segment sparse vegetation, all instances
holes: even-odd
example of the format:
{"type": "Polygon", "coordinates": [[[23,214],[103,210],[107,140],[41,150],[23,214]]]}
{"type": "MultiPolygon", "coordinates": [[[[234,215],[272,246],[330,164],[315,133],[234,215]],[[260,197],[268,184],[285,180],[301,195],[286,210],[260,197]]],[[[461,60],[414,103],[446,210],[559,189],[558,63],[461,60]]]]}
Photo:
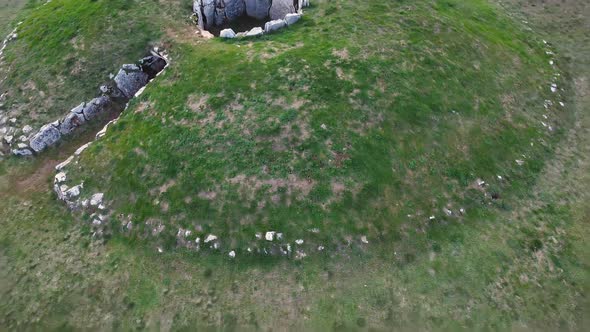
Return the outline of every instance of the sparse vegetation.
{"type": "MultiPolygon", "coordinates": [[[[171,66],[132,103],[106,137],[94,143],[68,172],[69,182],[84,181],[86,193],[105,192],[114,234],[109,239],[91,239],[87,216],[73,215],[49,193],[54,166],[89,137],[74,138],[34,160],[7,159],[0,163],[0,326],[10,329],[45,328],[179,329],[212,326],[227,328],[294,329],[583,329],[587,322],[590,254],[587,243],[590,127],[588,86],[590,50],[583,17],[561,32],[558,27],[569,18],[555,14],[556,4],[530,8],[517,0],[500,4],[487,0],[400,1],[315,1],[299,24],[255,40],[205,40],[196,35],[187,16],[189,2],[163,1],[157,3],[114,0],[91,1],[53,0],[45,6],[33,1],[22,12],[23,27],[18,40],[7,49],[9,105],[21,121],[46,121],[88,98],[109,71],[142,56],[150,45],[164,45],[171,55],[171,66]],[[297,261],[279,256],[246,254],[245,247],[264,247],[253,234],[270,230],[281,231],[287,243],[304,237],[307,257],[297,261]],[[196,235],[216,234],[221,240],[221,251],[177,249],[177,228],[191,229],[196,235]],[[167,227],[158,237],[146,236],[145,221],[159,221],[167,227]],[[133,220],[136,227],[132,233],[118,233],[122,220],[133,220]],[[235,260],[227,257],[228,250],[238,250],[235,260]],[[551,93],[551,82],[564,90],[551,93]]],[[[588,13],[589,6],[582,1],[569,1],[561,7],[588,13]]]]}

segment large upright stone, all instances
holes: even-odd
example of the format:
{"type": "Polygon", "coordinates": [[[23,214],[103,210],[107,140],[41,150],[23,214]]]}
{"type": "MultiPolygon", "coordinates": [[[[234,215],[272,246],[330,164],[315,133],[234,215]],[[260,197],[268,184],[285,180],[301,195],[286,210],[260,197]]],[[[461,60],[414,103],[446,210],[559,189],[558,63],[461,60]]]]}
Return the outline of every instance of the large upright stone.
{"type": "Polygon", "coordinates": [[[127,98],[132,98],[138,90],[147,84],[148,80],[148,75],[142,71],[140,67],[134,64],[124,64],[114,79],[117,86],[125,96],[127,98]]]}
{"type": "Polygon", "coordinates": [[[61,136],[60,132],[56,127],[51,124],[47,124],[40,129],[39,132],[32,137],[30,141],[30,146],[35,152],[39,152],[48,147],[54,144],[60,140],[61,136]]]}
{"type": "Polygon", "coordinates": [[[225,6],[225,15],[228,21],[232,21],[245,14],[246,10],[246,8],[244,0],[224,0],[225,6]]]}
{"type": "Polygon", "coordinates": [[[271,20],[283,19],[287,14],[296,12],[295,8],[293,4],[293,0],[273,0],[269,13],[271,20]]]}
{"type": "Polygon", "coordinates": [[[59,126],[59,130],[61,135],[66,135],[72,132],[76,128],[84,124],[85,120],[83,112],[85,103],[82,103],[73,109],[68,113],[59,126]]]}
{"type": "Polygon", "coordinates": [[[204,25],[206,29],[207,29],[214,25],[215,23],[215,9],[216,7],[215,0],[201,0],[202,2],[202,10],[204,21],[205,19],[204,25]]]}
{"type": "Polygon", "coordinates": [[[269,12],[271,5],[271,0],[245,0],[246,8],[246,12],[248,16],[255,18],[259,20],[264,20],[269,16],[269,12]]]}

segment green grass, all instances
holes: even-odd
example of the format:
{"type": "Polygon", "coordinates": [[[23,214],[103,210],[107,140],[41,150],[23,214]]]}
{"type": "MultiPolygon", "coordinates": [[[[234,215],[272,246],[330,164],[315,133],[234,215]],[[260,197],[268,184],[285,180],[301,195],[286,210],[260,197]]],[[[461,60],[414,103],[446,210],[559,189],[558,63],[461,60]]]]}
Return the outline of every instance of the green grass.
{"type": "MultiPolygon", "coordinates": [[[[104,190],[115,226],[120,224],[119,215],[129,215],[137,227],[131,235],[116,234],[105,243],[91,239],[88,226],[59,203],[48,190],[52,170],[41,167],[68,155],[54,150],[34,162],[12,159],[0,166],[0,292],[0,325],[9,328],[210,328],[293,329],[584,329],[589,275],[587,235],[588,205],[588,100],[579,77],[588,77],[588,63],[559,58],[567,110],[549,112],[558,131],[551,135],[540,125],[544,99],[555,98],[547,89],[554,73],[540,38],[503,9],[485,1],[318,1],[298,24],[282,32],[251,41],[200,40],[184,30],[181,12],[187,4],[167,3],[156,20],[149,16],[157,10],[150,3],[55,0],[30,15],[23,25],[23,37],[11,49],[14,68],[34,70],[33,79],[41,87],[74,51],[65,45],[74,37],[100,45],[108,19],[116,26],[133,16],[137,44],[124,45],[129,32],[115,42],[128,57],[105,56],[97,77],[125,62],[140,58],[150,41],[166,43],[172,58],[171,66],[133,103],[105,138],[93,144],[68,173],[70,184],[85,180],[85,195],[104,190]],[[308,257],[301,261],[243,253],[246,246],[255,246],[254,233],[271,229],[283,231],[287,241],[305,237],[308,257]],[[200,226],[222,238],[221,254],[174,249],[176,228],[200,226]],[[143,236],[142,224],[148,219],[165,222],[167,230],[157,238],[143,236]],[[480,177],[502,198],[495,201],[469,186],[480,177]],[[454,211],[466,207],[466,216],[447,218],[441,209],[449,204],[454,211]],[[248,179],[243,187],[229,180],[242,174],[248,179]],[[340,245],[351,235],[357,244],[345,249],[340,245]],[[225,252],[238,247],[238,258],[230,261],[225,252]],[[165,193],[157,190],[171,179],[176,181],[165,193]],[[274,194],[267,191],[275,183],[287,183],[274,194]],[[369,246],[358,246],[361,234],[369,236],[369,246]],[[216,192],[214,200],[203,199],[203,192],[216,192]],[[51,10],[68,14],[63,17],[47,15],[51,10]],[[344,191],[334,190],[333,181],[343,184],[344,191]],[[327,247],[322,253],[311,250],[319,244],[327,247]],[[525,166],[515,165],[525,153],[525,166]],[[35,60],[45,65],[39,73],[35,60]],[[306,193],[306,180],[314,184],[306,193]],[[163,254],[155,246],[166,246],[163,254]]],[[[67,75],[61,90],[79,83],[87,94],[96,83],[67,75]]],[[[67,103],[75,104],[76,96],[56,92],[67,103]]],[[[86,50],[89,60],[104,51],[93,47],[86,50]]],[[[572,44],[560,43],[559,52],[572,52],[572,44]]],[[[30,78],[13,73],[14,82],[30,78]]],[[[582,47],[576,57],[588,58],[582,47]]],[[[75,141],[60,146],[66,152],[75,141]]]]}
{"type": "MultiPolygon", "coordinates": [[[[210,232],[220,236],[230,246],[241,249],[254,245],[254,233],[273,229],[285,233],[289,241],[308,236],[310,245],[335,247],[349,235],[357,240],[363,234],[374,240],[387,242],[399,236],[401,224],[413,224],[417,228],[428,227],[428,215],[444,219],[442,208],[450,204],[456,212],[461,206],[470,212],[462,221],[476,220],[488,209],[479,193],[469,195],[468,187],[477,177],[487,180],[508,199],[526,193],[539,171],[555,137],[540,125],[543,100],[551,97],[548,88],[552,73],[540,39],[530,37],[523,28],[501,15],[495,7],[481,1],[463,2],[416,3],[409,7],[396,2],[360,4],[341,1],[314,6],[300,24],[281,33],[253,41],[224,42],[216,40],[194,46],[179,42],[171,48],[173,63],[167,72],[140,98],[134,101],[106,139],[93,146],[81,159],[81,172],[72,172],[73,182],[84,180],[89,192],[106,190],[116,212],[132,216],[140,228],[149,218],[164,221],[171,236],[180,228],[203,226],[203,235],[210,232]],[[176,183],[163,194],[154,193],[172,178],[176,183]],[[213,201],[201,198],[198,193],[214,191],[217,195],[213,201]],[[191,109],[191,99],[206,99],[200,109],[191,109]],[[522,154],[528,155],[525,167],[515,165],[522,154]],[[271,182],[284,181],[285,185],[274,193],[271,182]],[[332,191],[334,181],[345,187],[340,194],[332,191]],[[498,174],[510,179],[509,183],[495,180],[498,174]],[[145,106],[143,112],[133,112],[141,103],[145,106]],[[244,184],[237,184],[236,176],[244,176],[244,184]],[[319,234],[309,234],[311,228],[319,228],[319,234]],[[355,34],[347,33],[354,26],[355,34]],[[231,110],[233,103],[241,106],[231,110]]],[[[455,218],[443,222],[457,223],[455,218]]]]}

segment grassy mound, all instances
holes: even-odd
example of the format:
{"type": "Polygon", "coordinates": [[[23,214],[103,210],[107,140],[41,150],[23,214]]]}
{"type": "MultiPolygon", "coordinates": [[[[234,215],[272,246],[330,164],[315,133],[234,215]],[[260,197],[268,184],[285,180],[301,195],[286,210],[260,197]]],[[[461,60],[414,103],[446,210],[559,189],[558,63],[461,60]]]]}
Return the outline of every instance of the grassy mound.
{"type": "Polygon", "coordinates": [[[348,1],[321,2],[307,12],[304,21],[288,30],[259,39],[230,42],[182,37],[170,40],[172,64],[165,75],[136,100],[104,139],[90,148],[70,176],[74,184],[84,180],[86,195],[104,191],[112,209],[111,220],[116,230],[126,220],[132,220],[135,227],[131,238],[143,238],[159,223],[166,228],[154,241],[160,245],[174,247],[179,229],[190,230],[193,237],[216,234],[226,250],[262,246],[254,234],[273,230],[285,234],[284,244],[303,238],[309,248],[335,248],[360,241],[363,235],[371,241],[389,242],[423,230],[484,218],[489,208],[509,209],[514,197],[524,193],[540,169],[553,137],[542,121],[559,131],[561,118],[557,100],[548,87],[555,73],[543,44],[485,1],[464,2],[451,0],[434,3],[379,2],[362,4],[348,1]],[[486,189],[473,184],[479,177],[489,184],[486,189]],[[544,99],[553,98],[555,105],[545,110],[544,99]]]}
{"type": "MultiPolygon", "coordinates": [[[[97,46],[109,31],[120,35],[112,43],[139,35],[147,43],[164,44],[172,56],[172,64],[127,111],[107,135],[83,154],[78,167],[68,170],[69,182],[86,181],[84,195],[105,191],[115,232],[131,213],[136,232],[101,243],[90,238],[86,224],[80,223],[49,193],[55,164],[67,157],[72,148],[66,143],[32,161],[11,159],[0,164],[0,325],[9,328],[54,329],[192,329],[199,327],[324,330],[335,329],[579,329],[587,326],[589,265],[587,239],[590,129],[587,58],[586,25],[572,27],[567,14],[553,24],[549,40],[559,40],[555,27],[571,27],[573,40],[561,43],[556,62],[566,65],[560,51],[569,51],[576,90],[554,78],[545,45],[515,19],[508,19],[504,10],[483,1],[316,1],[299,25],[257,40],[228,42],[198,39],[183,19],[190,4],[177,2],[89,1],[54,0],[43,7],[29,6],[23,14],[25,35],[9,47],[11,71],[30,71],[36,63],[25,56],[42,52],[43,44],[30,42],[47,22],[53,22],[45,39],[63,40],[46,51],[57,56],[40,69],[52,74],[73,64],[59,60],[69,56],[68,39],[60,39],[59,15],[70,8],[93,20],[69,20],[78,26],[70,36],[97,46]],[[309,257],[299,261],[244,255],[243,247],[259,245],[253,233],[270,229],[284,232],[286,242],[303,237],[309,257]],[[174,246],[176,229],[198,226],[221,237],[223,251],[239,248],[237,259],[182,250],[156,252],[154,246],[174,246]],[[141,227],[149,220],[166,224],[166,232],[153,239],[141,227]],[[99,22],[115,22],[125,28],[124,21],[137,22],[127,34],[101,27],[99,22]],[[558,106],[563,92],[549,93],[550,82],[567,88],[566,109],[558,106]],[[349,238],[365,250],[335,250],[349,238]],[[575,115],[575,126],[560,120],[561,114],[575,115]],[[27,19],[29,11],[39,11],[35,20],[27,19]],[[361,235],[366,235],[370,245],[358,243],[361,235]],[[322,253],[314,253],[319,244],[327,247],[322,253]],[[545,98],[555,102],[545,111],[545,98]],[[551,135],[541,121],[556,129],[551,135]],[[476,185],[477,177],[489,185],[476,185]]],[[[89,60],[102,53],[105,73],[142,56],[146,45],[126,49],[123,41],[112,52],[130,52],[120,59],[96,47],[87,48],[89,60]]],[[[79,88],[92,95],[96,83],[71,77],[67,68],[57,89],[79,88]]],[[[22,93],[21,105],[38,102],[39,91],[11,84],[22,93]]],[[[80,96],[45,93],[73,107],[80,96]]],[[[36,75],[35,85],[45,86],[57,76],[36,75]]],[[[548,24],[557,5],[549,3],[541,23],[548,24]]],[[[587,13],[590,7],[582,0],[576,13],[587,13]]],[[[23,110],[19,121],[29,121],[23,110]]]]}

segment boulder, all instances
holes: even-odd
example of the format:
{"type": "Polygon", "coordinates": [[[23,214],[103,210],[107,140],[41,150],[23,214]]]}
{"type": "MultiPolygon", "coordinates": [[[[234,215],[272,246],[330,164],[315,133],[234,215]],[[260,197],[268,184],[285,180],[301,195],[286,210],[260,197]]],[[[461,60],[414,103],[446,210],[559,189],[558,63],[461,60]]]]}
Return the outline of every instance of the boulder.
{"type": "Polygon", "coordinates": [[[245,0],[246,10],[247,15],[256,19],[260,20],[264,20],[269,16],[269,12],[271,5],[272,0],[245,0]]]}
{"type": "Polygon", "coordinates": [[[249,37],[254,37],[263,35],[264,32],[262,28],[260,27],[255,27],[246,33],[246,36],[249,37]]]}
{"type": "Polygon", "coordinates": [[[117,74],[114,79],[118,89],[124,94],[126,98],[132,98],[139,89],[147,84],[148,80],[148,75],[142,71],[138,65],[132,64],[124,64],[117,74]]]}
{"type": "Polygon", "coordinates": [[[48,147],[54,144],[60,140],[61,136],[60,131],[56,127],[51,124],[47,124],[40,129],[30,140],[30,148],[36,152],[39,152],[48,147]]]}
{"type": "Polygon", "coordinates": [[[287,14],[292,13],[297,13],[292,0],[273,0],[269,13],[271,20],[283,19],[287,14]]]}
{"type": "Polygon", "coordinates": [[[243,0],[224,0],[225,6],[225,15],[228,21],[232,21],[245,14],[246,10],[246,8],[245,4],[243,0]]]}
{"type": "Polygon", "coordinates": [[[140,61],[142,70],[143,72],[147,73],[149,78],[153,78],[166,67],[167,63],[162,57],[155,55],[152,55],[145,57],[140,61]]]}
{"type": "Polygon", "coordinates": [[[290,13],[286,15],[284,19],[287,25],[291,25],[299,21],[302,15],[300,14],[294,13],[290,13]]]}
{"type": "Polygon", "coordinates": [[[70,113],[64,118],[62,122],[59,126],[59,130],[61,135],[66,135],[72,132],[76,128],[82,125],[86,120],[84,116],[83,111],[85,103],[82,103],[70,111],[70,113]]]}
{"type": "Polygon", "coordinates": [[[236,37],[236,33],[231,29],[222,29],[219,36],[222,38],[226,38],[231,39],[236,37]]]}
{"type": "Polygon", "coordinates": [[[264,29],[265,32],[268,33],[278,30],[287,26],[287,24],[284,20],[280,19],[276,20],[274,20],[267,22],[266,23],[264,29]]]}
{"type": "Polygon", "coordinates": [[[109,111],[110,107],[110,100],[107,96],[103,96],[92,99],[90,102],[84,104],[83,110],[83,114],[84,118],[88,121],[92,119],[109,111]]]}

